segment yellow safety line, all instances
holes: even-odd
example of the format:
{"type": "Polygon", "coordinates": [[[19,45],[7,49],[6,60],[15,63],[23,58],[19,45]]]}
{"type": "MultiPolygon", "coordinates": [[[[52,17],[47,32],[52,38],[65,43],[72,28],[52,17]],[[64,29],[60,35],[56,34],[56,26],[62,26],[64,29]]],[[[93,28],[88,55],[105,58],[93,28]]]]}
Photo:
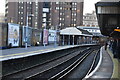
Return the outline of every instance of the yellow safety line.
{"type": "MultiPolygon", "coordinates": [[[[24,55],[30,53],[34,53],[43,51],[53,49],[55,48],[49,48],[47,49],[46,49],[34,51],[29,52],[19,53],[8,55],[0,56],[0,58],[11,56],[19,55],[23,54],[24,55]]],[[[64,46],[59,46],[59,48],[62,47],[64,46]]],[[[58,48],[57,46],[56,50],[58,48]]],[[[65,47],[67,47],[66,45],[65,47]]]]}
{"type": "Polygon", "coordinates": [[[51,48],[47,49],[40,50],[29,52],[19,53],[8,55],[0,56],[1,57],[5,57],[17,55],[25,54],[32,53],[39,52],[51,49],[52,49],[54,48],[51,48]]]}
{"type": "Polygon", "coordinates": [[[115,57],[114,59],[113,56],[112,52],[108,49],[107,50],[108,52],[111,57],[112,60],[114,65],[113,66],[114,70],[113,68],[113,73],[111,79],[111,80],[116,78],[120,78],[117,76],[119,75],[118,72],[119,71],[118,69],[119,65],[118,67],[118,61],[115,57]]]}

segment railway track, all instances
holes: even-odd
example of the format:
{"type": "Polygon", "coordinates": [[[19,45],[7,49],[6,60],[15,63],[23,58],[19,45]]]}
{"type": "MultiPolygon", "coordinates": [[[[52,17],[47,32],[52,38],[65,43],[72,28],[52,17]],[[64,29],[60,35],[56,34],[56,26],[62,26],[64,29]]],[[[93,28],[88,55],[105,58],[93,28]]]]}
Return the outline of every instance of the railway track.
{"type": "Polygon", "coordinates": [[[100,50],[97,50],[92,62],[92,63],[89,70],[84,78],[84,79],[87,78],[88,78],[88,77],[95,68],[97,66],[96,63],[97,65],[96,61],[97,57],[99,54],[100,50]]]}
{"type": "MultiPolygon", "coordinates": [[[[25,74],[29,73],[33,70],[34,71],[36,72],[37,69],[41,69],[43,71],[46,67],[46,69],[50,66],[47,66],[56,62],[54,61],[58,62],[59,60],[59,63],[61,58],[61,62],[63,57],[64,57],[68,58],[73,55],[75,54],[72,54],[78,50],[76,49],[73,50],[64,55],[62,55],[53,59],[49,60],[46,61],[41,64],[38,64],[31,67],[27,68],[17,71],[10,73],[6,75],[2,76],[2,79],[17,78],[22,79],[20,78],[24,79],[26,76],[30,76],[25,74]],[[24,77],[24,75],[25,75],[25,76],[24,77]],[[30,72],[29,72],[29,71],[30,71],[30,72]]],[[[82,48],[77,49],[83,51],[88,49],[90,48],[84,48],[80,49],[82,48]]]]}
{"type": "MultiPolygon", "coordinates": [[[[70,73],[71,75],[71,72],[83,62],[91,53],[97,53],[98,50],[93,49],[96,47],[92,48],[88,47],[82,50],[78,50],[80,49],[74,51],[74,50],[70,52],[69,53],[53,59],[45,62],[42,64],[36,65],[32,67],[22,70],[6,75],[1,78],[4,80],[12,78],[16,78],[21,80],[21,79],[25,80],[23,79],[27,80],[31,79],[32,80],[34,77],[34,79],[38,78],[39,80],[39,78],[44,79],[53,80],[55,79],[60,80],[60,79],[62,80],[63,78],[67,78],[70,73]]],[[[94,59],[90,68],[91,71],[88,71],[87,76],[93,69],[93,68],[95,60],[96,57],[94,57],[94,59]]],[[[96,54],[93,55],[96,56],[98,55],[96,54]]]]}
{"type": "MultiPolygon", "coordinates": [[[[70,58],[65,60],[60,63],[56,64],[58,65],[52,66],[52,67],[48,69],[43,71],[44,72],[40,72],[26,78],[28,80],[28,79],[39,78],[44,78],[42,79],[47,78],[48,80],[51,76],[52,78],[52,75],[54,75],[59,72],[63,70],[65,69],[63,68],[66,68],[73,63],[75,63],[73,62],[77,60],[76,59],[80,57],[81,56],[83,56],[81,54],[85,52],[86,52],[86,50],[82,52],[81,52],[73,57],[70,58]]],[[[88,49],[87,51],[89,51],[88,49]]]]}
{"type": "Polygon", "coordinates": [[[55,79],[59,80],[63,78],[66,78],[67,75],[71,73],[70,72],[74,70],[78,65],[81,65],[79,64],[83,62],[82,61],[93,51],[90,51],[86,53],[79,58],[72,64],[57,74],[53,76],[50,78],[48,79],[50,80],[54,80],[55,79]]]}

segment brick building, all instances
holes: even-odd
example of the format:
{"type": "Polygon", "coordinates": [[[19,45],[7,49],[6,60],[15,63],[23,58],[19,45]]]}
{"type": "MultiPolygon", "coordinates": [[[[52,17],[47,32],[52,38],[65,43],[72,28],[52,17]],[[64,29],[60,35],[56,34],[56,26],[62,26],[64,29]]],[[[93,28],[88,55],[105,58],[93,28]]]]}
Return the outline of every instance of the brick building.
{"type": "Polygon", "coordinates": [[[82,25],[83,19],[83,2],[7,2],[6,0],[6,8],[5,12],[6,22],[11,22],[22,25],[26,25],[27,14],[31,14],[35,15],[33,17],[29,16],[28,21],[28,25],[35,28],[40,29],[43,27],[50,28],[54,28],[54,30],[57,26],[57,29],[61,29],[72,26],[72,27],[74,26],[78,26],[82,25]]]}

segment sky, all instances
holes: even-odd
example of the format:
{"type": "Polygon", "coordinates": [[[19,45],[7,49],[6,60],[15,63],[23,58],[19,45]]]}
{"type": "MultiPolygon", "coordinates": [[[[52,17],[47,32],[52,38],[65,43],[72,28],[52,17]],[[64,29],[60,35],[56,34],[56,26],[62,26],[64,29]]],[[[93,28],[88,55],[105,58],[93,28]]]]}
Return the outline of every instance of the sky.
{"type": "Polygon", "coordinates": [[[95,12],[95,3],[96,3],[101,0],[84,0],[84,14],[87,13],[92,13],[93,9],[95,12]]]}
{"type": "MultiPolygon", "coordinates": [[[[95,5],[94,4],[100,0],[84,0],[84,14],[87,13],[92,13],[93,10],[95,10],[95,5]]],[[[5,13],[5,0],[0,0],[0,13],[5,13]]]]}
{"type": "Polygon", "coordinates": [[[5,0],[0,0],[0,13],[5,13],[5,0]]]}

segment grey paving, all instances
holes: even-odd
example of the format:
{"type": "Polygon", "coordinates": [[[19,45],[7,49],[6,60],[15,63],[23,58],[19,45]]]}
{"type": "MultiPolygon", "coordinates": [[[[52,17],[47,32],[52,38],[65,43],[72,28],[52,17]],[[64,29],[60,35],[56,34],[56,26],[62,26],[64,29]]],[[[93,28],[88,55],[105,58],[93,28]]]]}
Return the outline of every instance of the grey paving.
{"type": "Polygon", "coordinates": [[[102,62],[99,68],[98,69],[90,78],[94,79],[105,78],[103,79],[107,78],[105,79],[110,79],[112,75],[113,71],[113,63],[111,58],[107,51],[104,50],[104,46],[102,49],[102,52],[103,50],[102,55],[103,55],[102,62]]]}
{"type": "Polygon", "coordinates": [[[2,56],[7,55],[19,53],[28,52],[40,50],[42,50],[46,49],[59,47],[60,46],[49,45],[47,46],[43,47],[45,46],[32,46],[27,48],[27,49],[23,47],[24,48],[14,48],[1,50],[0,51],[2,51],[2,56]]]}
{"type": "Polygon", "coordinates": [[[42,54],[55,51],[57,50],[61,50],[74,47],[77,46],[81,46],[79,45],[73,45],[59,46],[50,45],[46,46],[44,48],[44,46],[30,47],[26,48],[28,49],[24,48],[14,48],[2,50],[2,55],[0,57],[0,61],[3,61],[13,59],[25,57],[31,56],[35,55],[42,54]]]}
{"type": "MultiPolygon", "coordinates": [[[[0,50],[0,53],[3,53],[1,54],[0,55],[1,56],[13,54],[19,53],[28,52],[40,50],[48,49],[53,48],[64,47],[66,46],[59,46],[55,45],[57,46],[51,45],[46,45],[48,46],[43,47],[45,46],[32,46],[27,48],[27,49],[23,47],[24,48],[14,48],[8,49],[0,50]]],[[[81,46],[86,45],[96,45],[94,44],[81,44],[81,46]]],[[[75,45],[65,45],[67,46],[71,46],[69,47],[73,46],[77,46],[75,45]]],[[[80,46],[80,45],[79,44],[79,46],[80,46]]]]}

